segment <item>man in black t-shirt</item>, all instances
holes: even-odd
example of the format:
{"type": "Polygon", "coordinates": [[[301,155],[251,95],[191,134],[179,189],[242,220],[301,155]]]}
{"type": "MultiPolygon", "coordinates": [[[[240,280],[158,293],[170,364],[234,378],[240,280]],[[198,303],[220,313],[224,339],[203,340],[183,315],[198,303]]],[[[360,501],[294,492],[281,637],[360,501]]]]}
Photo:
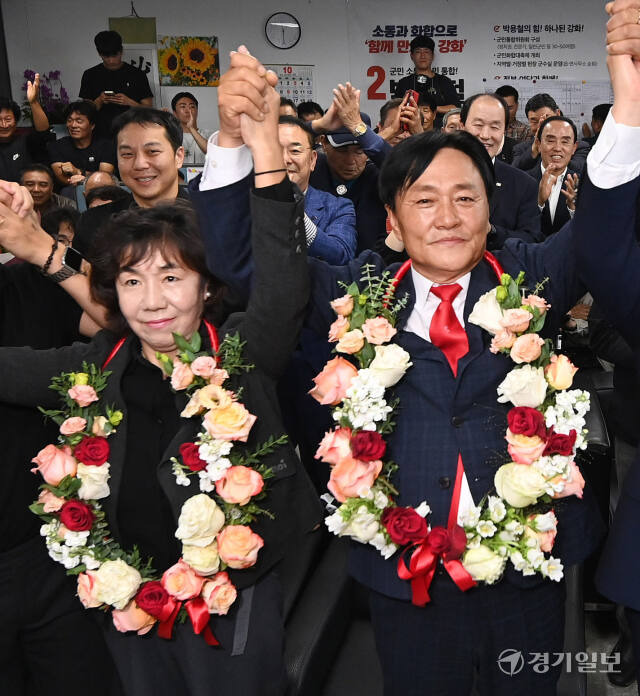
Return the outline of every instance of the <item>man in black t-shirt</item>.
{"type": "Polygon", "coordinates": [[[27,98],[31,108],[34,131],[24,135],[16,135],[17,124],[20,118],[20,108],[17,103],[9,99],[0,97],[0,179],[17,182],[23,169],[34,162],[47,163],[48,159],[46,149],[46,141],[55,139],[54,135],[49,132],[49,121],[38,100],[40,74],[36,74],[33,82],[27,82],[27,98]]]}
{"type": "Polygon", "coordinates": [[[449,78],[433,71],[432,66],[435,45],[432,38],[424,36],[417,36],[410,42],[410,56],[415,68],[415,72],[403,78],[396,83],[394,94],[394,98],[403,98],[407,90],[414,90],[421,94],[431,95],[436,100],[437,112],[435,123],[436,129],[441,127],[443,114],[452,109],[460,106],[458,94],[455,86],[449,78]]]}
{"type": "Polygon", "coordinates": [[[93,103],[88,101],[78,101],[69,105],[65,111],[65,120],[69,135],[54,142],[49,143],[47,147],[49,153],[52,169],[58,182],[64,186],[74,186],[83,182],[89,173],[100,170],[109,173],[114,172],[115,156],[115,148],[112,141],[94,136],[97,109],[93,103]]]}
{"type": "Polygon", "coordinates": [[[96,134],[105,137],[109,137],[112,120],[132,106],[153,106],[153,96],[146,74],[137,68],[122,61],[122,38],[116,31],[102,31],[95,36],[94,41],[102,62],[84,72],[82,77],[79,98],[93,101],[99,111],[96,126],[96,134]]]}

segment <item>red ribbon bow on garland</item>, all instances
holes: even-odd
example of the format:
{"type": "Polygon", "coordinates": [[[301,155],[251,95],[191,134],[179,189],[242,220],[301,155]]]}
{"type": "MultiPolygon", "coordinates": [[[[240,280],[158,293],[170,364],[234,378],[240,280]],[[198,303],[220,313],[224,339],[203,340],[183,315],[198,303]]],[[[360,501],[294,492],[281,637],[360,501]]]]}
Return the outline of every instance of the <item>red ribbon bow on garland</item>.
{"type": "MultiPolygon", "coordinates": [[[[213,634],[209,625],[210,615],[206,603],[202,597],[198,597],[186,601],[185,608],[188,614],[192,624],[193,630],[196,635],[202,635],[206,643],[211,646],[218,646],[219,642],[213,634]]],[[[183,600],[178,600],[169,595],[167,601],[160,611],[157,613],[156,617],[159,621],[158,630],[158,636],[164,639],[171,639],[173,630],[173,626],[183,604],[183,600]]]]}
{"type": "Polygon", "coordinates": [[[412,597],[412,603],[417,606],[424,606],[430,601],[429,588],[433,578],[438,560],[441,558],[445,568],[457,586],[462,591],[466,591],[477,584],[459,560],[466,546],[466,533],[462,527],[456,524],[448,529],[440,526],[435,527],[419,542],[407,547],[398,560],[397,574],[401,579],[411,581],[412,597]],[[408,567],[405,559],[408,552],[413,549],[408,567]]]}

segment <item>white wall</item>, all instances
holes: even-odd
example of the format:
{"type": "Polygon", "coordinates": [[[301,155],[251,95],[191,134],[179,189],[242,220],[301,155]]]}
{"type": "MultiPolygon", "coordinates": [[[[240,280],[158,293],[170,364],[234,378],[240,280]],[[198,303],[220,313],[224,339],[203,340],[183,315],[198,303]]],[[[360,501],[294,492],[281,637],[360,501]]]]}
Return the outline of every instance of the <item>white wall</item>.
{"type": "MultiPolygon", "coordinates": [[[[365,91],[372,79],[366,76],[366,66],[382,59],[366,55],[363,39],[375,24],[411,19],[422,22],[449,21],[460,23],[465,37],[473,38],[473,51],[460,56],[461,72],[467,73],[466,95],[485,90],[489,85],[482,75],[492,78],[493,33],[484,23],[529,21],[534,22],[574,21],[586,24],[579,52],[598,59],[598,67],[584,74],[564,74],[560,80],[607,79],[604,61],[604,12],[601,0],[566,0],[562,3],[552,0],[516,0],[507,6],[499,0],[432,0],[428,5],[422,0],[407,0],[400,5],[384,0],[290,0],[269,4],[256,0],[134,0],[139,16],[155,16],[158,35],[216,35],[219,40],[221,70],[228,68],[228,52],[242,42],[265,63],[315,64],[316,101],[327,107],[330,101],[331,90],[337,83],[350,80],[365,91]],[[275,11],[291,11],[302,23],[302,39],[293,49],[283,51],[271,47],[264,37],[263,28],[267,17],[275,11]]],[[[72,98],[77,97],[82,72],[99,61],[93,43],[93,35],[108,27],[108,17],[129,15],[130,3],[126,0],[1,0],[14,98],[22,102],[22,73],[27,67],[38,71],[61,70],[63,83],[72,98]]],[[[216,88],[190,88],[200,101],[199,125],[206,128],[217,127],[216,88]]],[[[163,87],[157,105],[167,106],[179,87],[163,87]]],[[[381,103],[363,103],[374,118],[381,103]]],[[[408,55],[400,60],[409,65],[408,55]]]]}

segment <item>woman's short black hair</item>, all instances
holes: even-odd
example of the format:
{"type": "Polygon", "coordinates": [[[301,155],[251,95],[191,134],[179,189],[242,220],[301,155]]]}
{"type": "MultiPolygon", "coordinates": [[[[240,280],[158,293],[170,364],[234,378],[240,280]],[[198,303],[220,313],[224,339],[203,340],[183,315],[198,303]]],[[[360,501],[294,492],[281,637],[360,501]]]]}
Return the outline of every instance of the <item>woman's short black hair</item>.
{"type": "Polygon", "coordinates": [[[221,298],[223,284],[209,272],[206,264],[205,251],[195,212],[188,202],[177,200],[171,203],[157,205],[151,208],[133,208],[112,216],[100,230],[94,242],[91,253],[92,267],[90,278],[91,297],[106,308],[112,330],[118,333],[126,333],[129,328],[119,306],[116,285],[117,279],[123,267],[136,265],[158,249],[167,260],[177,260],[186,267],[200,274],[203,285],[212,294],[205,302],[204,316],[210,315],[221,298]]]}
{"type": "Polygon", "coordinates": [[[469,157],[481,176],[489,202],[495,189],[495,176],[493,164],[485,148],[477,138],[464,131],[449,133],[435,131],[416,135],[402,141],[394,147],[385,160],[379,176],[379,195],[382,202],[395,211],[396,197],[416,182],[441,150],[447,148],[457,150],[469,157]]]}

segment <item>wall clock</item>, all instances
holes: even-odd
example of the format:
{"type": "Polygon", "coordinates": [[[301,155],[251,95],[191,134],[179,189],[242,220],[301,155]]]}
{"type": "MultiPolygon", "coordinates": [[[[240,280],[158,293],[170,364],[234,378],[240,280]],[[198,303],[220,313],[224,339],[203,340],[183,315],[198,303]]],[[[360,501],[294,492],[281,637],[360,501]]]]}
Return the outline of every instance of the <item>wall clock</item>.
{"type": "Polygon", "coordinates": [[[267,19],[265,26],[265,36],[270,44],[279,49],[289,49],[295,46],[299,42],[301,35],[301,26],[299,21],[292,15],[286,12],[276,12],[267,19]]]}

